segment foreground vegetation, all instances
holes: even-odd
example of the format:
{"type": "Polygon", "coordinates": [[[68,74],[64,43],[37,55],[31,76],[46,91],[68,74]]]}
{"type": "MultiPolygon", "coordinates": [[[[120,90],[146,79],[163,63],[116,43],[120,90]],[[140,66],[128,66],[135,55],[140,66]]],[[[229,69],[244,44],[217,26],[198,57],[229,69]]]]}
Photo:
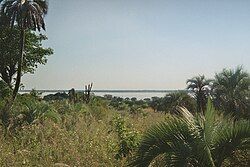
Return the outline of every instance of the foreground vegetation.
{"type": "Polygon", "coordinates": [[[21,86],[21,77],[26,73],[33,73],[39,64],[45,64],[49,55],[53,54],[53,49],[42,47],[42,41],[48,38],[33,31],[45,29],[44,17],[47,13],[48,7],[46,0],[2,0],[0,4],[0,35],[1,39],[0,46],[0,138],[0,166],[103,166],[217,166],[249,166],[250,158],[250,125],[249,121],[250,115],[250,75],[240,67],[233,69],[225,69],[216,75],[211,81],[200,75],[187,80],[187,90],[169,94],[164,97],[154,97],[141,100],[134,98],[121,98],[107,95],[103,98],[91,95],[92,84],[86,85],[84,93],[76,93],[73,88],[67,93],[58,93],[54,95],[48,95],[43,98],[39,97],[39,93],[34,90],[27,94],[20,95],[18,92],[21,86]]]}
{"type": "Polygon", "coordinates": [[[67,100],[46,102],[27,94],[18,96],[15,106],[12,110],[13,117],[17,118],[9,127],[9,131],[8,135],[4,137],[2,128],[1,130],[1,139],[0,146],[1,150],[0,157],[0,166],[59,166],[63,164],[71,166],[124,166],[133,153],[134,150],[139,143],[141,135],[148,127],[156,122],[164,120],[164,114],[152,112],[148,110],[143,111],[144,114],[136,115],[131,115],[125,112],[118,112],[109,107],[107,102],[96,97],[88,104],[70,104],[67,100]]]}
{"type": "MultiPolygon", "coordinates": [[[[165,121],[157,125],[152,126],[143,137],[136,156],[130,164],[130,166],[148,166],[157,163],[162,165],[160,166],[207,166],[220,167],[224,163],[226,159],[231,157],[236,150],[242,150],[246,151],[249,147],[250,127],[250,122],[243,120],[235,120],[231,117],[218,114],[212,105],[211,100],[209,102],[204,116],[200,114],[192,115],[186,108],[179,108],[180,116],[171,116],[165,121]]],[[[242,161],[240,165],[248,165],[247,162],[242,161]]]]}
{"type": "MultiPolygon", "coordinates": [[[[249,150],[250,126],[249,119],[243,115],[240,117],[232,117],[233,113],[229,115],[221,110],[215,110],[212,106],[212,100],[206,109],[205,115],[201,112],[197,112],[196,107],[196,98],[191,96],[186,92],[179,92],[167,95],[162,98],[158,98],[154,97],[150,99],[138,100],[134,98],[127,98],[125,99],[108,95],[104,97],[91,96],[91,100],[87,103],[76,99],[83,96],[77,93],[75,101],[70,100],[70,95],[65,93],[59,93],[41,98],[39,93],[34,90],[28,94],[18,95],[14,104],[8,117],[1,117],[1,123],[4,121],[8,122],[8,128],[6,133],[4,126],[0,126],[1,139],[0,146],[1,150],[0,157],[0,166],[128,166],[149,166],[186,166],[190,165],[197,166],[249,166],[249,150]],[[179,108],[184,105],[187,108],[179,108]]],[[[11,91],[5,83],[0,81],[0,108],[4,107],[5,100],[11,97],[11,91]]]]}
{"type": "Polygon", "coordinates": [[[41,98],[39,92],[33,90],[28,94],[18,95],[9,112],[4,112],[5,105],[12,97],[12,90],[5,81],[0,81],[0,108],[1,114],[0,141],[0,166],[128,166],[232,166],[249,166],[250,154],[249,90],[249,75],[240,67],[234,70],[224,70],[216,75],[217,78],[207,81],[203,75],[187,80],[187,90],[168,94],[164,97],[155,97],[143,99],[114,97],[108,94],[103,97],[97,97],[90,93],[93,84],[86,86],[86,91],[77,93],[73,88],[67,93],[58,93],[41,98]]]}

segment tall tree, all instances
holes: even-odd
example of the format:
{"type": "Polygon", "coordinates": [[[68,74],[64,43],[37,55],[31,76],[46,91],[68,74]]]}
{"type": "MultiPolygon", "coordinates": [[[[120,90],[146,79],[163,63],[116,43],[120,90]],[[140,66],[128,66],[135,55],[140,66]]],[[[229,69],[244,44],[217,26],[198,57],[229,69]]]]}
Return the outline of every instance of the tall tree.
{"type": "MultiPolygon", "coordinates": [[[[17,72],[17,68],[19,56],[19,46],[20,32],[16,27],[12,29],[4,27],[0,27],[0,60],[1,58],[0,65],[0,79],[4,80],[8,86],[12,89],[14,84],[15,84],[15,77],[17,72]]],[[[53,50],[50,48],[46,48],[42,47],[42,41],[47,39],[48,38],[44,35],[35,33],[30,31],[26,31],[25,33],[26,39],[25,37],[25,42],[24,57],[22,67],[22,75],[26,73],[33,73],[35,70],[38,64],[45,64],[47,61],[47,56],[53,54],[53,50]]]]}
{"type": "Polygon", "coordinates": [[[223,110],[228,113],[235,114],[235,115],[242,114],[246,116],[250,116],[249,109],[250,111],[250,78],[249,73],[245,72],[241,66],[240,66],[235,69],[223,69],[223,71],[215,75],[215,80],[213,86],[213,95],[215,103],[221,110],[223,110]]]}
{"type": "Polygon", "coordinates": [[[18,92],[21,80],[22,68],[24,54],[25,40],[25,31],[32,29],[32,30],[36,31],[36,30],[40,31],[41,29],[45,30],[45,28],[44,15],[47,14],[47,10],[48,8],[47,4],[45,0],[6,0],[2,2],[1,13],[1,15],[5,15],[8,19],[8,24],[13,28],[16,24],[20,30],[20,49],[18,61],[17,74],[15,85],[13,92],[12,99],[14,100],[15,99],[18,92]]]}
{"type": "Polygon", "coordinates": [[[196,100],[197,106],[197,110],[198,112],[202,112],[204,111],[206,106],[207,98],[211,89],[210,84],[211,80],[207,80],[204,75],[200,75],[200,76],[195,77],[191,79],[188,79],[186,83],[187,83],[187,89],[191,91],[192,94],[196,100]]]}
{"type": "Polygon", "coordinates": [[[180,116],[174,116],[170,117],[165,121],[150,128],[144,135],[136,153],[129,166],[138,167],[154,166],[154,164],[161,162],[160,166],[177,166],[218,167],[223,166],[223,163],[229,158],[234,156],[235,151],[246,150],[249,148],[250,136],[250,122],[245,120],[234,121],[230,116],[219,115],[213,107],[211,101],[209,101],[206,110],[205,115],[199,114],[192,115],[186,108],[180,108],[180,116]]]}

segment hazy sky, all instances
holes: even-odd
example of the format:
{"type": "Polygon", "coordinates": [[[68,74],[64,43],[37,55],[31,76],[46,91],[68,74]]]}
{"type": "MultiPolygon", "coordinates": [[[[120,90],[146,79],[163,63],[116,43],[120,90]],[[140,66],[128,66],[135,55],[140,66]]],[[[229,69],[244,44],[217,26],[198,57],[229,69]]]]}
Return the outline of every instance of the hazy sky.
{"type": "Polygon", "coordinates": [[[34,88],[39,89],[69,89],[73,87],[79,89],[86,83],[93,82],[95,89],[184,89],[186,79],[199,74],[204,74],[208,77],[213,77],[215,72],[219,72],[224,68],[233,68],[239,65],[243,65],[250,72],[250,0],[69,0],[49,0],[49,12],[46,17],[47,29],[45,33],[50,39],[44,44],[53,48],[56,53],[49,58],[47,65],[38,68],[34,75],[26,75],[23,80],[26,89],[34,88]]]}

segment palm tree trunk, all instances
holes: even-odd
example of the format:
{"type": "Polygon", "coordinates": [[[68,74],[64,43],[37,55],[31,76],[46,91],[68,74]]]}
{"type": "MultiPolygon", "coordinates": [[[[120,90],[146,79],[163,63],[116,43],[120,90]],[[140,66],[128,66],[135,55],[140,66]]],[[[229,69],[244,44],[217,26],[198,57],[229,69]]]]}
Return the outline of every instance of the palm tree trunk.
{"type": "Polygon", "coordinates": [[[21,34],[20,38],[21,36],[20,45],[20,56],[18,62],[17,76],[15,86],[13,92],[12,98],[13,100],[14,101],[16,97],[20,86],[21,80],[22,71],[22,67],[24,52],[25,36],[25,31],[22,25],[21,29],[21,33],[20,36],[21,34]]]}

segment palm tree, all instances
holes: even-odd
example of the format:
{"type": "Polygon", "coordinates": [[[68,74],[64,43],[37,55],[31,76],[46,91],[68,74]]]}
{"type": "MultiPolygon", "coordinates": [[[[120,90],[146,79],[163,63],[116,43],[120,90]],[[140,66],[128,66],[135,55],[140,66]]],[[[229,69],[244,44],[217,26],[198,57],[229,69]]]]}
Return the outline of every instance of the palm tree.
{"type": "Polygon", "coordinates": [[[210,100],[207,105],[205,115],[200,114],[192,115],[186,108],[180,108],[180,116],[173,116],[169,118],[164,122],[150,128],[144,135],[136,153],[129,165],[130,166],[140,167],[153,166],[160,161],[162,166],[183,166],[218,167],[222,166],[226,159],[231,157],[235,151],[249,149],[250,137],[250,121],[244,120],[238,120],[236,121],[232,118],[228,116],[219,115],[213,107],[210,100]]]}
{"type": "Polygon", "coordinates": [[[192,111],[196,110],[195,109],[195,101],[188,93],[183,91],[178,91],[180,92],[176,92],[168,94],[164,97],[162,98],[162,102],[161,102],[162,107],[165,112],[168,112],[172,114],[176,113],[176,110],[177,112],[179,106],[185,107],[186,108],[192,111]]]}
{"type": "Polygon", "coordinates": [[[206,80],[204,75],[200,75],[200,76],[195,77],[191,79],[188,79],[186,83],[188,84],[187,89],[191,91],[192,94],[196,100],[197,106],[197,111],[199,112],[203,112],[205,109],[206,104],[207,100],[207,96],[209,95],[210,89],[210,84],[211,80],[206,80]]]}
{"type": "Polygon", "coordinates": [[[24,54],[25,32],[27,30],[32,30],[36,31],[36,30],[40,31],[41,29],[45,30],[44,16],[47,12],[48,7],[46,1],[44,0],[6,0],[2,2],[1,13],[1,15],[5,15],[8,19],[8,25],[12,26],[13,28],[16,24],[20,30],[20,56],[18,61],[17,74],[15,85],[13,92],[12,98],[14,101],[18,92],[21,80],[22,72],[21,74],[24,54]]]}
{"type": "Polygon", "coordinates": [[[222,72],[215,75],[215,79],[213,87],[213,94],[215,101],[219,108],[227,112],[234,114],[242,114],[250,116],[248,115],[250,114],[245,112],[249,112],[250,102],[250,78],[248,73],[244,71],[241,65],[234,70],[230,69],[224,69],[222,72]]]}

